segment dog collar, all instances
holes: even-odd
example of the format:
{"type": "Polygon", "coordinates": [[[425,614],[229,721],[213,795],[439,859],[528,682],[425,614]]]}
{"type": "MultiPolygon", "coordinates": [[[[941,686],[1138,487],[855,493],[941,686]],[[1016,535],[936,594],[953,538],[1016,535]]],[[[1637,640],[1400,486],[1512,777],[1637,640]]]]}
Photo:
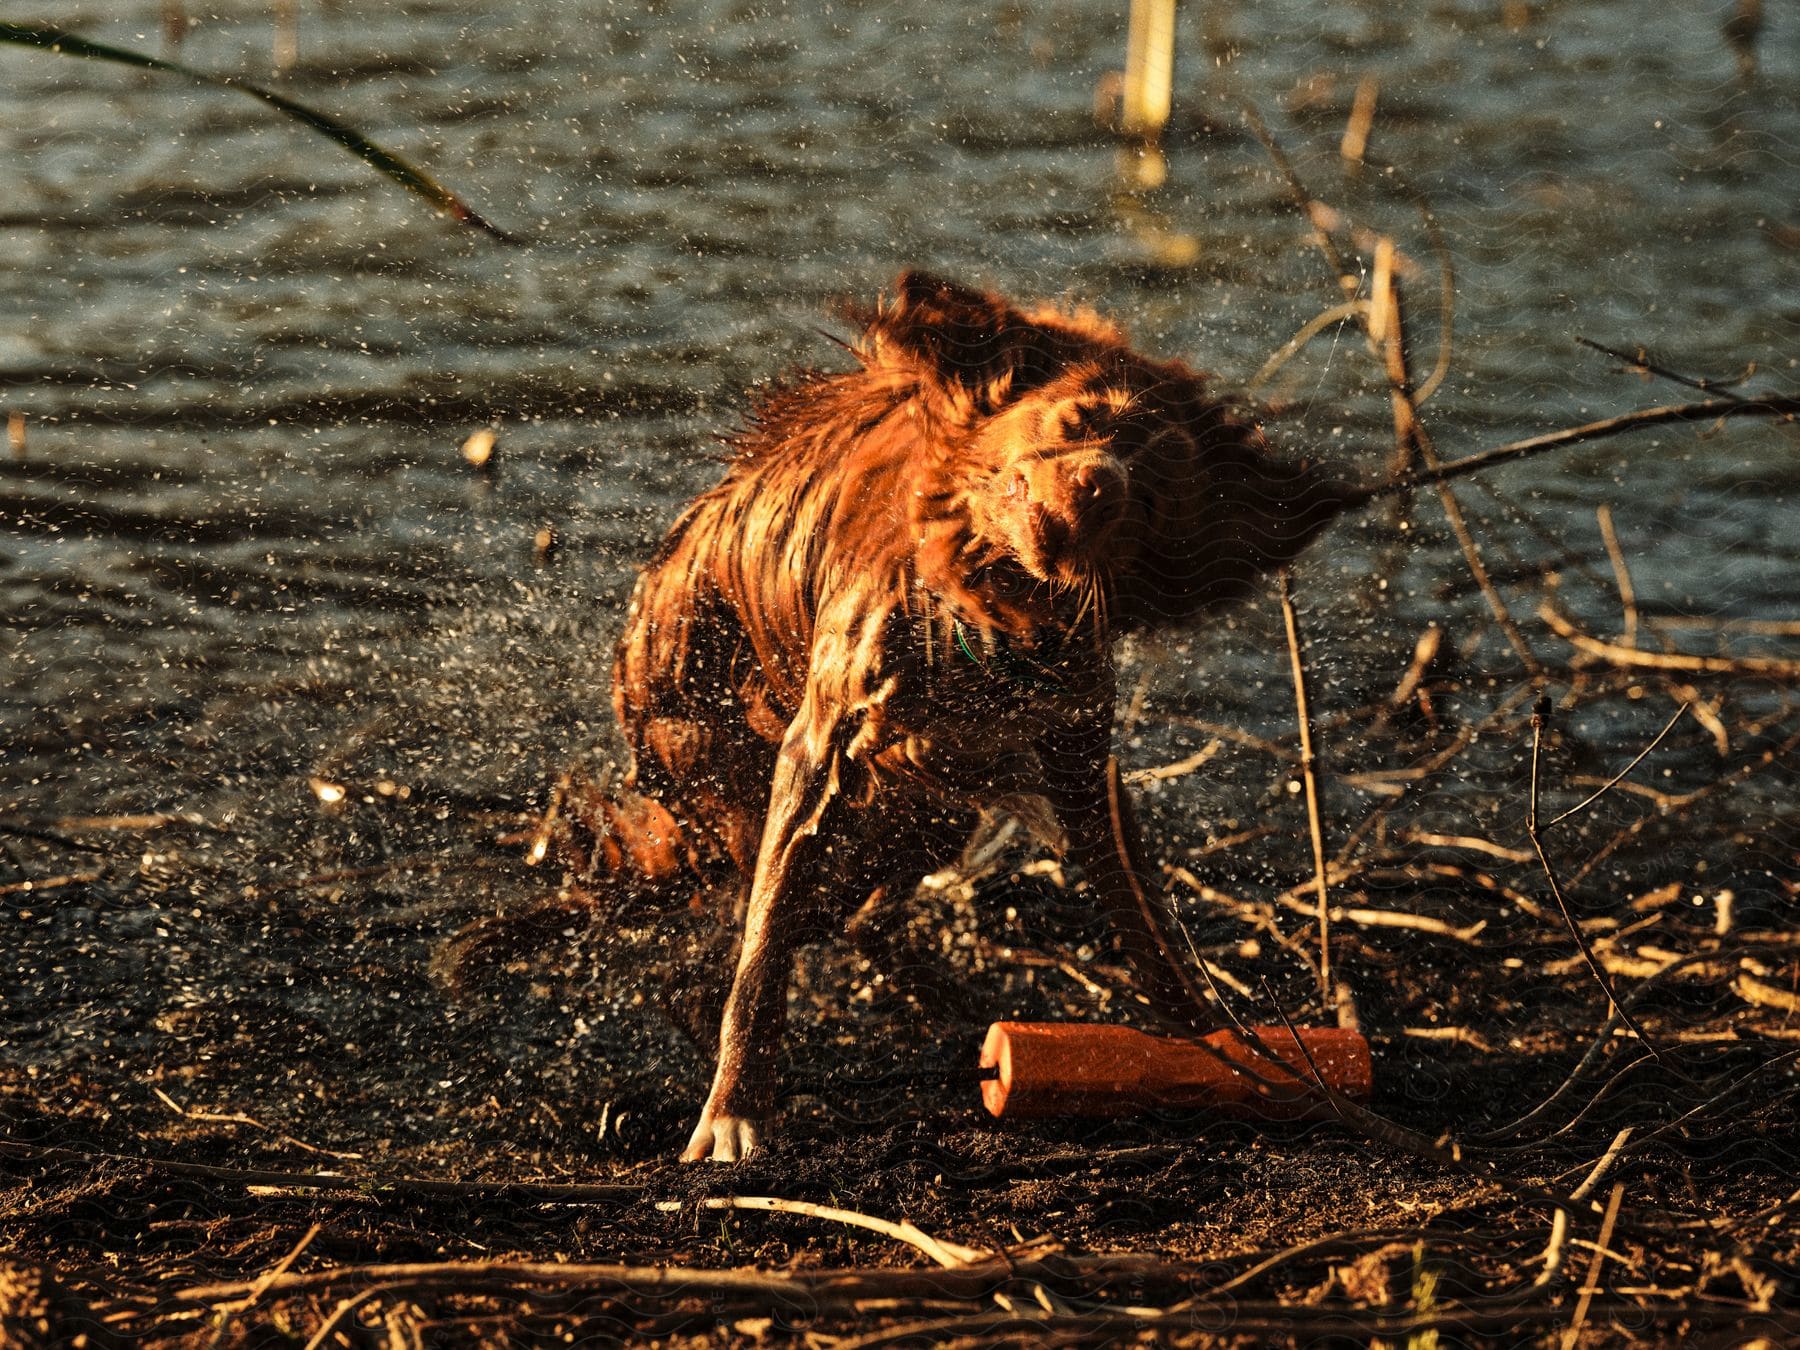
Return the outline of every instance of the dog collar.
{"type": "Polygon", "coordinates": [[[1065,683],[1047,665],[1019,654],[1003,634],[995,641],[992,661],[984,659],[969,640],[968,631],[960,620],[952,620],[953,645],[970,663],[996,672],[1020,684],[1048,692],[1061,692],[1065,683]]]}

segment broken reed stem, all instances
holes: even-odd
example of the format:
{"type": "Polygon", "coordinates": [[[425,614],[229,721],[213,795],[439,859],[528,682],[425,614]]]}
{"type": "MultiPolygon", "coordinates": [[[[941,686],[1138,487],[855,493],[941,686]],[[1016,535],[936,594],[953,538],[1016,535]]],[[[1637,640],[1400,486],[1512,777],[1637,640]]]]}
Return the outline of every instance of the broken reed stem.
{"type": "MultiPolygon", "coordinates": [[[[1432,440],[1420,423],[1411,390],[1400,282],[1392,267],[1392,242],[1384,237],[1377,251],[1376,282],[1379,293],[1373,296],[1370,308],[1370,336],[1382,350],[1394,408],[1395,448],[1392,476],[1400,479],[1412,469],[1415,457],[1428,471],[1443,468],[1432,440]]],[[[1535,680],[1543,669],[1494,584],[1452,489],[1446,481],[1436,484],[1440,502],[1469,569],[1504,636],[1535,680]]]]}
{"type": "Polygon", "coordinates": [[[1291,665],[1300,741],[1302,778],[1308,813],[1310,837],[1314,860],[1320,948],[1319,976],[1322,994],[1329,1002],[1332,992],[1329,923],[1329,891],[1311,721],[1296,613],[1292,601],[1288,569],[1284,567],[1277,571],[1278,588],[1291,665]]]}
{"type": "Polygon", "coordinates": [[[1531,716],[1532,744],[1528,809],[1526,831],[1547,880],[1550,891],[1576,944],[1594,979],[1608,999],[1612,1014],[1620,1018],[1658,1062],[1678,1073],[1664,1058],[1636,1020],[1619,1001],[1602,966],[1568,906],[1542,842],[1538,818],[1539,786],[1542,733],[1551,709],[1549,695],[1540,695],[1531,716]]]}
{"type": "Polygon", "coordinates": [[[1244,394],[1253,394],[1278,372],[1284,364],[1328,327],[1362,315],[1366,311],[1367,301],[1349,300],[1326,309],[1309,321],[1291,338],[1269,357],[1255,375],[1244,386],[1244,394]]]}
{"type": "Polygon", "coordinates": [[[1538,615],[1552,631],[1579,651],[1617,666],[1688,672],[1761,676],[1790,680],[1800,678],[1800,660],[1771,657],[1715,657],[1643,650],[1597,639],[1581,631],[1546,599],[1539,607],[1538,615]]]}
{"type": "Polygon", "coordinates": [[[1376,249],[1369,304],[1364,318],[1368,337],[1383,361],[1389,385],[1394,429],[1394,450],[1389,477],[1399,477],[1414,468],[1417,425],[1416,410],[1410,396],[1410,375],[1405,336],[1405,326],[1394,266],[1395,248],[1392,239],[1385,235],[1380,237],[1376,249]]]}
{"type": "Polygon", "coordinates": [[[1374,75],[1364,75],[1359,82],[1354,95],[1352,106],[1340,144],[1340,155],[1348,164],[1360,165],[1363,161],[1374,117],[1380,82],[1374,75]]]}
{"type": "Polygon", "coordinates": [[[1597,509],[1597,517],[1603,540],[1616,580],[1623,613],[1622,645],[1635,648],[1639,620],[1632,578],[1614,527],[1610,504],[1601,504],[1597,509]]]}

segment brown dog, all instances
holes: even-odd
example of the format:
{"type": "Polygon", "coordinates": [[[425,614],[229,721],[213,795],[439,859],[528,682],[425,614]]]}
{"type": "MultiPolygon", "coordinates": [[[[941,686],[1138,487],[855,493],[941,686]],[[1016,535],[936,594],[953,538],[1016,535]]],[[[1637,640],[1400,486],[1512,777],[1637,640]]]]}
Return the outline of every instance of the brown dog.
{"type": "Polygon", "coordinates": [[[1257,430],[1233,419],[1188,367],[1135,354],[1115,327],[1089,312],[1017,308],[1001,299],[909,272],[891,300],[859,316],[855,371],[798,377],[759,398],[723,481],[689,506],[639,581],[617,657],[614,707],[635,759],[627,796],[613,808],[601,851],[652,875],[728,860],[742,879],[743,942],[722,1024],[716,1077],[683,1159],[738,1160],[758,1144],[776,1105],[776,1067],[794,951],[888,884],[914,880],[957,856],[980,806],[1022,796],[1048,799],[1125,952],[1163,1010],[1196,1026],[1207,1021],[1136,880],[1134,829],[1111,767],[1115,636],[1171,623],[1240,599],[1263,573],[1294,558],[1343,503],[1341,491],[1319,471],[1272,461],[1257,430]]]}

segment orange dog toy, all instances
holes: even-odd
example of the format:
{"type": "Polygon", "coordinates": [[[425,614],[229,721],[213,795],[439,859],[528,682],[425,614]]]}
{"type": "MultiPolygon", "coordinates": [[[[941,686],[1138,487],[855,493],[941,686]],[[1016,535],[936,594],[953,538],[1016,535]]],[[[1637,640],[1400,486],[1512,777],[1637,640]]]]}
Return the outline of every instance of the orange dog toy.
{"type": "Polygon", "coordinates": [[[1335,1028],[1253,1027],[1258,1047],[1249,1046],[1236,1031],[1224,1030],[1191,1040],[1166,1040],[1123,1026],[1066,1023],[996,1022],[990,1026],[981,1054],[983,1102],[994,1117],[1010,1119],[1071,1115],[1114,1116],[1157,1107],[1208,1110],[1241,1118],[1290,1119],[1329,1115],[1331,1109],[1317,1082],[1350,1099],[1366,1101],[1372,1088],[1372,1065],[1367,1040],[1357,1032],[1335,1028]]]}

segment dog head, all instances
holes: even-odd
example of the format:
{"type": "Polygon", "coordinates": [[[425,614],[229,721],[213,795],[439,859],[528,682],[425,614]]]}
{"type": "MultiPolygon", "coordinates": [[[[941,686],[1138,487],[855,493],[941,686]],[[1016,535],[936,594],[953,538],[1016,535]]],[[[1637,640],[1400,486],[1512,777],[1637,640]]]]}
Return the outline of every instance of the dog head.
{"type": "Polygon", "coordinates": [[[1156,361],[1131,350],[1118,328],[1089,311],[1020,310],[1000,298],[908,272],[890,302],[870,316],[858,351],[868,372],[910,386],[909,413],[917,419],[921,481],[914,494],[922,576],[943,595],[1002,627],[1036,626],[1067,605],[1104,614],[1114,628],[1169,623],[1243,598],[1263,574],[1295,558],[1343,504],[1342,489],[1319,469],[1274,459],[1259,431],[1206,394],[1204,377],[1179,362],[1156,361]]]}

